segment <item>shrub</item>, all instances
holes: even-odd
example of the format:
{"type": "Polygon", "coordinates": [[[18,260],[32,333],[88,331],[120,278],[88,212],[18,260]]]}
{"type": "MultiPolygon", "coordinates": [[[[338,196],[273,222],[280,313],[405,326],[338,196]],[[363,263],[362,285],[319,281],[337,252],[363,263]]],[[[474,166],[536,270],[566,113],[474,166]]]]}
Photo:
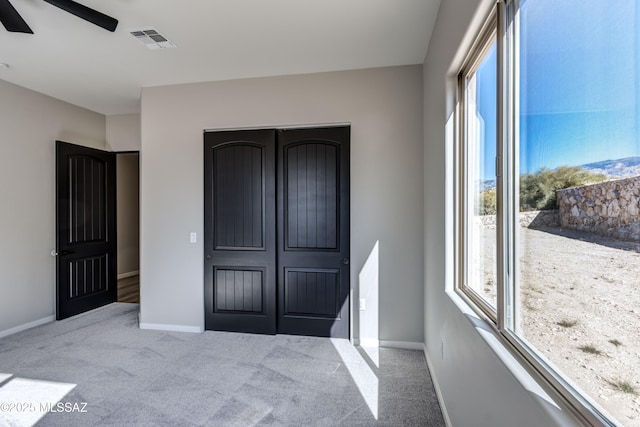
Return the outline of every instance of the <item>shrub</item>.
{"type": "Polygon", "coordinates": [[[630,382],[618,380],[619,381],[606,381],[617,390],[621,392],[637,396],[638,394],[637,390],[635,388],[630,382]]]}
{"type": "MultiPolygon", "coordinates": [[[[606,180],[606,175],[585,170],[580,166],[562,166],[552,170],[544,167],[532,174],[524,174],[520,176],[520,212],[528,211],[558,209],[556,197],[556,191],[561,189],[602,182],[606,180]]],[[[476,215],[496,215],[496,189],[492,188],[480,192],[478,196],[478,204],[475,209],[476,215]]]]}
{"type": "Polygon", "coordinates": [[[603,354],[602,351],[598,350],[598,349],[591,345],[584,345],[577,348],[586,353],[597,355],[601,355],[603,354]]]}
{"type": "Polygon", "coordinates": [[[562,166],[552,170],[543,167],[535,173],[531,174],[525,174],[520,177],[520,210],[524,211],[554,209],[558,208],[556,200],[556,191],[560,189],[597,183],[606,180],[606,175],[585,170],[580,166],[562,166]]]}
{"type": "Polygon", "coordinates": [[[479,215],[495,215],[497,211],[496,208],[496,189],[495,188],[491,189],[487,189],[479,194],[478,206],[476,209],[476,213],[479,215]]]}
{"type": "Polygon", "coordinates": [[[570,328],[576,325],[577,323],[577,321],[573,320],[572,321],[566,320],[562,320],[556,323],[556,324],[562,327],[566,328],[570,328]]]}

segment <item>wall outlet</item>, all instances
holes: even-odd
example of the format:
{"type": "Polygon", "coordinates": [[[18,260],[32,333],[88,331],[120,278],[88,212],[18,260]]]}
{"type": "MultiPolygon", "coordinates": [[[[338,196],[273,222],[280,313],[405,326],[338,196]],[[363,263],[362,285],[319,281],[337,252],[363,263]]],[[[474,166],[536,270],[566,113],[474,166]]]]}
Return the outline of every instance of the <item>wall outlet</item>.
{"type": "Polygon", "coordinates": [[[359,301],[359,310],[361,311],[365,311],[366,307],[366,302],[365,298],[360,298],[359,301]]]}
{"type": "Polygon", "coordinates": [[[191,232],[190,235],[190,243],[196,243],[197,241],[197,233],[193,232],[191,232]]]}

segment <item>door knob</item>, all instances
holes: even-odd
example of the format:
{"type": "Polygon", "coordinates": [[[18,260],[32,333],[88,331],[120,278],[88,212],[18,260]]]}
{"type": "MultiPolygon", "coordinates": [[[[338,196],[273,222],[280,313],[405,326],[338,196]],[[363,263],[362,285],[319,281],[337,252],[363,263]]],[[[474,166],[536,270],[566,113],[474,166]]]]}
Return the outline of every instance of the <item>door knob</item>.
{"type": "Polygon", "coordinates": [[[212,260],[212,256],[209,254],[207,254],[205,258],[206,258],[207,261],[211,261],[212,260]]]}
{"type": "Polygon", "coordinates": [[[344,265],[348,265],[349,263],[349,259],[345,258],[342,260],[342,262],[344,265]]]}

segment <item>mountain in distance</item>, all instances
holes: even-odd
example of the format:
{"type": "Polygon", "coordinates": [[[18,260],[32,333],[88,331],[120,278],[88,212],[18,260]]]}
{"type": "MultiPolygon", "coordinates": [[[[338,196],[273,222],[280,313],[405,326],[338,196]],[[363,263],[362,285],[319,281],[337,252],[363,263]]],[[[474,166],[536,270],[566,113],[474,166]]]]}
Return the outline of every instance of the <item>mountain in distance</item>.
{"type": "Polygon", "coordinates": [[[476,184],[478,193],[479,192],[483,192],[487,190],[494,189],[496,186],[496,180],[479,180],[476,184]]]}
{"type": "MultiPolygon", "coordinates": [[[[640,175],[640,156],[636,157],[630,157],[619,159],[607,160],[585,164],[580,166],[584,169],[594,173],[602,173],[609,179],[621,179],[640,175]]],[[[482,192],[496,187],[496,180],[480,180],[476,182],[477,191],[482,192]]]]}
{"type": "Polygon", "coordinates": [[[640,175],[640,157],[628,157],[626,158],[601,161],[582,165],[583,169],[596,173],[600,173],[605,174],[609,179],[618,178],[625,178],[640,175]]]}

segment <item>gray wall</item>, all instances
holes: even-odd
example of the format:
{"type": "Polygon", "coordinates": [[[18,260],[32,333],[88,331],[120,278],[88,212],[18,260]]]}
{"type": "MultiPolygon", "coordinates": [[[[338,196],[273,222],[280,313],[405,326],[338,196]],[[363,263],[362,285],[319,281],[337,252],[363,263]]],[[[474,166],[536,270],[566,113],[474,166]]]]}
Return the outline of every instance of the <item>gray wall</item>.
{"type": "MultiPolygon", "coordinates": [[[[351,279],[355,298],[359,286],[370,286],[358,283],[359,273],[379,240],[379,316],[372,316],[380,325],[379,339],[422,343],[423,293],[423,240],[422,103],[422,67],[411,66],[146,88],[142,92],[141,126],[142,134],[141,179],[141,323],[203,328],[203,129],[255,127],[276,127],[351,122],[351,279]],[[198,244],[189,244],[190,231],[198,232],[198,244]]],[[[359,330],[356,318],[353,330],[359,330]]]]}
{"type": "Polygon", "coordinates": [[[105,148],[105,116],[72,105],[0,80],[0,146],[2,150],[0,157],[0,259],[0,333],[53,315],[55,307],[55,263],[50,253],[55,247],[55,162],[55,140],[63,140],[67,142],[99,148],[105,148]]]}
{"type": "Polygon", "coordinates": [[[117,154],[117,158],[117,246],[117,251],[118,274],[135,272],[139,270],[139,157],[139,153],[117,154]]]}
{"type": "Polygon", "coordinates": [[[434,375],[443,398],[451,422],[453,426],[495,427],[506,426],[533,427],[577,424],[566,412],[558,408],[516,362],[487,326],[453,294],[453,247],[452,203],[453,199],[452,175],[449,161],[453,142],[452,114],[454,109],[455,73],[474,34],[468,31],[470,27],[476,29],[494,1],[443,0],[440,9],[424,65],[424,159],[425,181],[425,320],[425,344],[434,375]]]}
{"type": "Polygon", "coordinates": [[[107,145],[110,151],[139,151],[141,146],[140,135],[140,114],[131,113],[133,114],[110,115],[106,117],[106,135],[107,145]]]}

